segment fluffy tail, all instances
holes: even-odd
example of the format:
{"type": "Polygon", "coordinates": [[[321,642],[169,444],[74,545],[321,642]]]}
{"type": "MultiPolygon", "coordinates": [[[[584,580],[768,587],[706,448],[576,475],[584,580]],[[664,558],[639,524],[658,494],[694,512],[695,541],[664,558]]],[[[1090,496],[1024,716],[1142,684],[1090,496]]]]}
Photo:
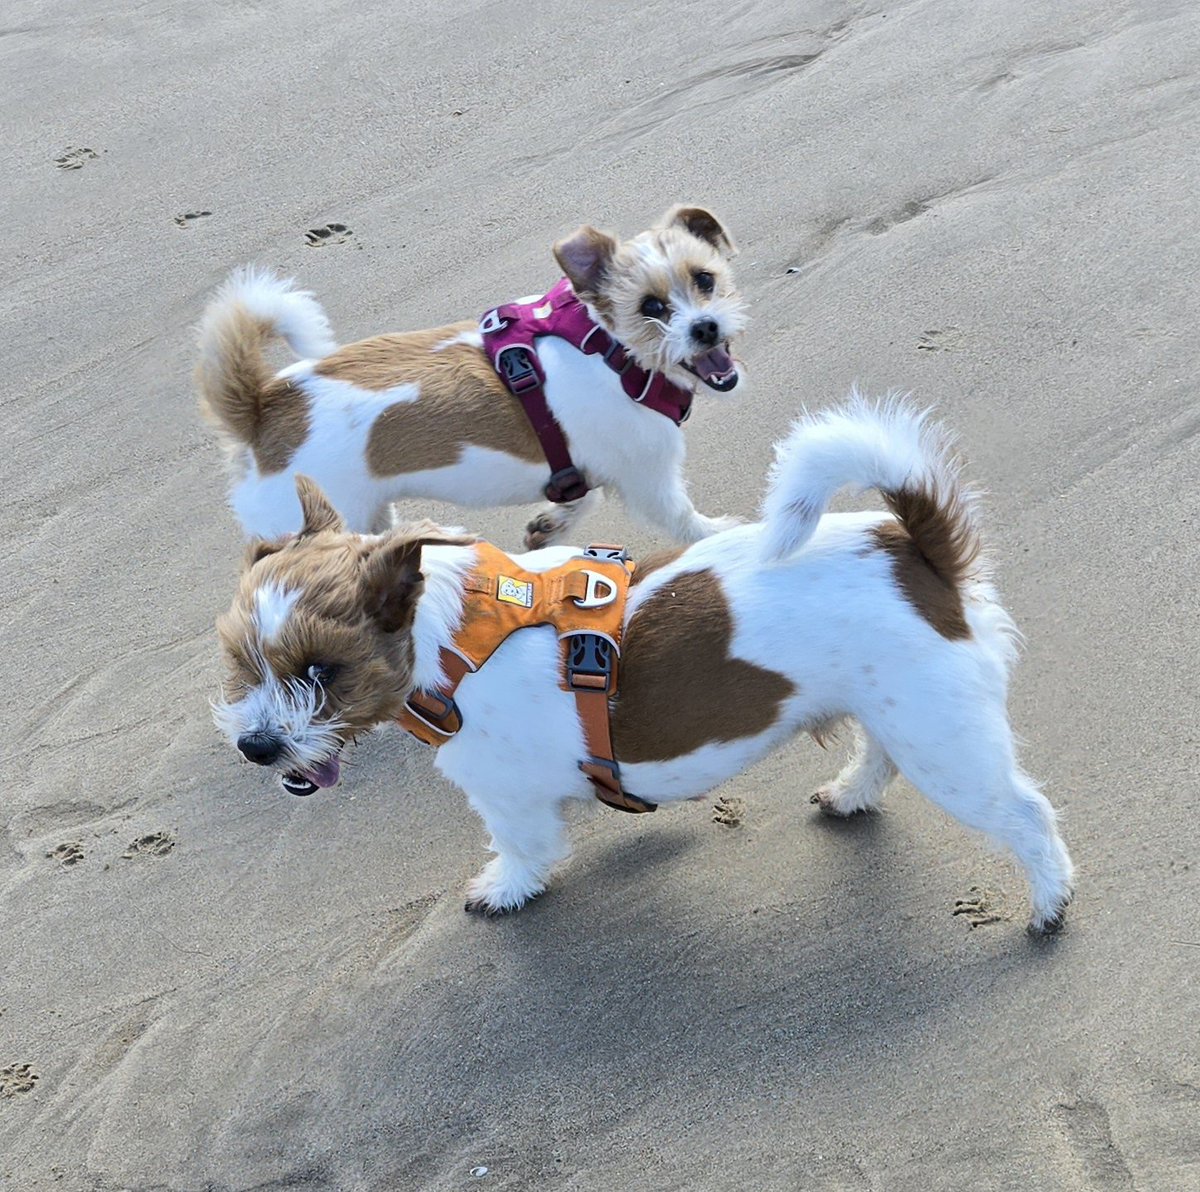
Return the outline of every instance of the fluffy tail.
{"type": "Polygon", "coordinates": [[[841,408],[801,418],[779,447],[763,508],[765,562],[781,561],[798,551],[810,538],[833,496],[843,487],[877,488],[931,567],[946,581],[956,586],[975,570],[981,551],[981,541],[974,513],[976,495],[962,482],[947,433],[901,398],[891,397],[875,403],[864,399],[855,392],[841,408]]]}
{"type": "Polygon", "coordinates": [[[324,358],[337,347],[324,311],[309,292],[297,290],[294,282],[265,269],[246,266],[235,271],[218,290],[205,311],[198,329],[200,357],[196,372],[202,410],[207,417],[238,442],[253,446],[260,428],[263,391],[275,375],[264,359],[263,347],[268,338],[281,335],[297,355],[303,358],[324,358]]]}

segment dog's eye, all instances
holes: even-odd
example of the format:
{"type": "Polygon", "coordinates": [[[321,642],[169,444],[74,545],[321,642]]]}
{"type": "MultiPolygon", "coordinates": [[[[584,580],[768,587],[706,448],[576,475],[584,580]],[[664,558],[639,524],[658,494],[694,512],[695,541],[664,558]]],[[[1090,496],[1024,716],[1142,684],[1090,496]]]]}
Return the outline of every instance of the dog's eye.
{"type": "Polygon", "coordinates": [[[714,288],[715,280],[713,275],[706,271],[699,271],[694,276],[695,283],[700,291],[705,294],[711,294],[714,288]]]}
{"type": "Polygon", "coordinates": [[[649,318],[660,318],[666,313],[667,309],[666,303],[656,296],[652,295],[646,295],[643,300],[640,307],[641,314],[649,318]]]}
{"type": "Polygon", "coordinates": [[[328,664],[315,663],[308,666],[306,673],[309,680],[320,686],[327,686],[331,684],[336,676],[338,667],[328,664]]]}

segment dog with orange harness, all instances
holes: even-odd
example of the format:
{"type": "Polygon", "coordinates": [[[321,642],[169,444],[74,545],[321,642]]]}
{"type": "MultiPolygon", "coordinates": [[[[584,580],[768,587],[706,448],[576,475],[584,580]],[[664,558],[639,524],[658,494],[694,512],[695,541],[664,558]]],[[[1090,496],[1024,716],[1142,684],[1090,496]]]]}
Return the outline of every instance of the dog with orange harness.
{"type": "Polygon", "coordinates": [[[303,795],[337,783],[343,743],[382,722],[397,721],[438,748],[437,767],[464,790],[490,833],[495,856],[470,886],[468,907],[494,912],[516,909],[544,889],[551,868],[566,855],[563,802],[593,796],[629,812],[701,796],[803,730],[819,733],[843,718],[854,722],[857,748],[851,763],[813,798],[827,814],[843,816],[874,809],[897,771],[950,815],[1012,850],[1030,880],[1033,931],[1057,931],[1072,893],[1073,868],[1049,803],[1018,765],[1005,701],[1017,634],[988,581],[972,500],[938,428],[902,402],[867,403],[857,398],[838,410],[802,420],[780,448],[759,524],[740,526],[635,569],[617,547],[549,548],[516,557],[427,525],[377,536],[353,534],[313,483],[300,479],[297,492],[305,516],[299,536],[251,545],[233,606],[218,624],[229,676],[216,721],[244,758],[279,772],[286,789],[303,795]],[[832,495],[847,484],[881,489],[891,512],[826,513],[832,495]]]}

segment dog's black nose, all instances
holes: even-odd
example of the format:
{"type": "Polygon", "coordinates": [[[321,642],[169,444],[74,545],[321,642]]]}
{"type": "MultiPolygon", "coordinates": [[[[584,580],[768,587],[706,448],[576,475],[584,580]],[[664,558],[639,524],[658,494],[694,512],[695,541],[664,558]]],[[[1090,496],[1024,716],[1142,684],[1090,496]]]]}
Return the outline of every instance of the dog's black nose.
{"type": "Polygon", "coordinates": [[[261,731],[240,735],[237,741],[237,747],[247,760],[260,765],[270,765],[278,759],[283,750],[283,743],[271,733],[261,731]]]}
{"type": "Polygon", "coordinates": [[[717,344],[719,336],[719,330],[717,322],[711,318],[703,318],[695,321],[692,325],[692,338],[703,347],[712,347],[717,344]]]}

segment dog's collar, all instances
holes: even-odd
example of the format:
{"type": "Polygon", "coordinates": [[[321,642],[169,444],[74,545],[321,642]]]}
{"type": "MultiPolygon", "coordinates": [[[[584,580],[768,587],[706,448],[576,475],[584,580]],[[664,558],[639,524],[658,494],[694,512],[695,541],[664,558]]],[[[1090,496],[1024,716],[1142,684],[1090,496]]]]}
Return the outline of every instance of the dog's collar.
{"type": "Polygon", "coordinates": [[[484,349],[505,386],[519,400],[539,440],[552,473],[543,493],[554,503],[578,501],[589,491],[588,483],[572,462],[564,433],[545,400],[545,373],[536,352],[536,339],[546,336],[561,338],[586,355],[600,355],[607,366],[617,374],[624,392],[635,402],[664,415],[680,426],[690,413],[694,392],[670,381],[661,372],[649,372],[636,364],[626,348],[591,317],[565,277],[540,300],[528,303],[512,303],[488,311],[479,322],[484,349]]]}

